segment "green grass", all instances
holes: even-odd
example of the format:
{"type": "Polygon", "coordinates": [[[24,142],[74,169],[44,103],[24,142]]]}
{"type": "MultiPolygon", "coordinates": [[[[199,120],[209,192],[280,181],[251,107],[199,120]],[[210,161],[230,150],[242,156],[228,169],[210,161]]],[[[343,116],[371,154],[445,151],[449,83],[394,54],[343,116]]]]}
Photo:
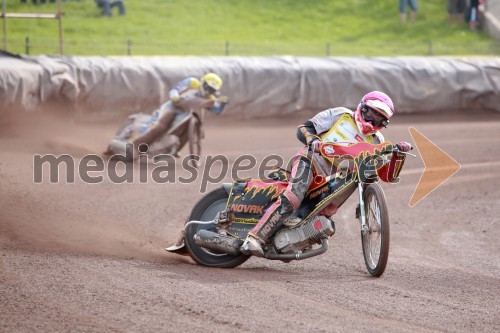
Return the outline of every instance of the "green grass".
{"type": "MultiPolygon", "coordinates": [[[[484,32],[474,33],[469,31],[465,23],[460,26],[448,24],[444,0],[420,0],[420,10],[415,24],[401,25],[396,0],[188,0],[125,0],[127,14],[121,18],[114,9],[112,18],[101,16],[93,0],[63,2],[63,21],[64,53],[68,55],[190,55],[298,55],[323,56],[362,55],[366,56],[419,55],[500,55],[500,44],[493,42],[484,32]]],[[[59,33],[57,20],[8,18],[7,22],[8,32],[8,51],[27,54],[25,38],[29,36],[30,55],[59,53],[59,33]]],[[[33,5],[30,0],[25,5],[16,0],[7,0],[7,12],[57,12],[57,4],[33,5]]]]}

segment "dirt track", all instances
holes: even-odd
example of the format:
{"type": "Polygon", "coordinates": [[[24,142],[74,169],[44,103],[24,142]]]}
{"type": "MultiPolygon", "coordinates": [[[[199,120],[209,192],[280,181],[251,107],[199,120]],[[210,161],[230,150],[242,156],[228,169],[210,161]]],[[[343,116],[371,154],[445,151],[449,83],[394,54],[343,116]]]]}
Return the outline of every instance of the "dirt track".
{"type": "MultiPolygon", "coordinates": [[[[412,210],[407,206],[423,167],[421,159],[409,159],[399,185],[384,185],[391,216],[391,253],[386,273],[379,279],[369,278],[364,266],[357,222],[354,218],[355,199],[351,198],[339,211],[336,220],[337,231],[326,254],[308,260],[286,264],[253,258],[237,269],[211,269],[195,265],[190,259],[166,253],[161,248],[174,241],[191,207],[200,197],[200,180],[193,184],[140,184],[137,180],[132,184],[111,184],[106,176],[101,184],[85,184],[78,180],[73,184],[33,183],[33,154],[73,154],[77,162],[86,154],[101,152],[118,125],[117,121],[98,124],[78,122],[69,117],[45,114],[19,118],[14,113],[0,116],[0,331],[105,331],[232,332],[237,331],[280,332],[332,332],[373,331],[396,332],[432,331],[500,331],[500,242],[497,235],[500,222],[500,184],[497,171],[500,166],[500,114],[480,113],[470,115],[444,114],[437,117],[399,116],[385,133],[387,139],[412,141],[407,128],[412,125],[462,164],[461,170],[412,210]]],[[[253,153],[260,162],[267,154],[277,153],[288,159],[298,147],[294,129],[305,117],[273,120],[236,121],[222,118],[208,118],[204,154],[226,154],[231,164],[239,154],[253,153]]]]}

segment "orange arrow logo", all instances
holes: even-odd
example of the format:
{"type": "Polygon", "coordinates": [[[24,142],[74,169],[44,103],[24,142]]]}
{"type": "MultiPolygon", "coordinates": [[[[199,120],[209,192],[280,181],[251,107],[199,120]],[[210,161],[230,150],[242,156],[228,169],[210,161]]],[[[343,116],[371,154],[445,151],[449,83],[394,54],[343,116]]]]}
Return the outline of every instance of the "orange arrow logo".
{"type": "Polygon", "coordinates": [[[460,164],[457,162],[441,149],[434,144],[426,137],[414,128],[410,127],[409,131],[422,158],[425,168],[409,203],[410,208],[414,206],[439,186],[454,174],[461,168],[460,164]]]}

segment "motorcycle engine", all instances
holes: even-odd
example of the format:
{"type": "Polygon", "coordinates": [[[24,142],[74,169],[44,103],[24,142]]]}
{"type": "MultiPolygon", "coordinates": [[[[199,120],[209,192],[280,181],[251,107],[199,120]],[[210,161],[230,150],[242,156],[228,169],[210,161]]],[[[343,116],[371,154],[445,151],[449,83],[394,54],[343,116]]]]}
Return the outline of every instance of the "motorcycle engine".
{"type": "Polygon", "coordinates": [[[291,253],[309,248],[314,244],[320,244],[322,239],[326,237],[331,237],[335,232],[334,224],[331,220],[324,216],[317,216],[309,220],[299,227],[291,229],[285,229],[277,233],[274,239],[274,244],[279,253],[291,253]]]}

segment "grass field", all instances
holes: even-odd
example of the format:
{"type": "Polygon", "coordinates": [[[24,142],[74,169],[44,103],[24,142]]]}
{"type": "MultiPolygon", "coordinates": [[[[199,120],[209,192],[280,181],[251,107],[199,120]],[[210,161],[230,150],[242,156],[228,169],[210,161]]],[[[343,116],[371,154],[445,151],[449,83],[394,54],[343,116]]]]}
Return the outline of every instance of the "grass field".
{"type": "MultiPolygon", "coordinates": [[[[118,16],[115,8],[112,17],[102,17],[93,0],[63,1],[63,28],[64,54],[69,55],[269,55],[339,56],[446,55],[500,55],[500,44],[493,42],[484,32],[474,33],[469,31],[465,23],[460,26],[448,24],[444,0],[420,0],[420,9],[416,23],[404,26],[400,21],[396,0],[206,0],[125,0],[126,16],[118,16]]],[[[7,50],[11,52],[34,55],[59,53],[59,33],[57,20],[9,18],[7,22],[8,41],[7,50]]],[[[23,12],[56,13],[58,4],[33,5],[30,0],[24,5],[17,0],[7,0],[7,12],[23,12]]]]}

